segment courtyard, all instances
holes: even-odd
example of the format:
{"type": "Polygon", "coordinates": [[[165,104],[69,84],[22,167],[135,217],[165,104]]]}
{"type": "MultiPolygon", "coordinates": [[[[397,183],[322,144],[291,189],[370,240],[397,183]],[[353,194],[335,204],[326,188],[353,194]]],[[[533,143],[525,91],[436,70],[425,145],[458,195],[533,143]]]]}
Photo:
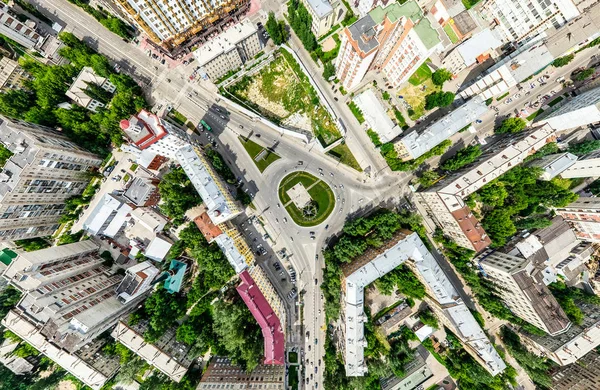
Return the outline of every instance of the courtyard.
{"type": "Polygon", "coordinates": [[[335,197],[331,189],[325,182],[314,176],[305,172],[295,172],[286,176],[280,183],[278,191],[279,199],[282,205],[297,225],[305,227],[315,226],[325,221],[334,209],[335,205],[335,197]]]}
{"type": "Polygon", "coordinates": [[[426,113],[425,108],[425,96],[431,93],[441,90],[441,88],[433,83],[431,78],[432,72],[424,62],[414,73],[409,79],[409,81],[405,87],[398,91],[398,95],[402,97],[406,103],[410,106],[407,110],[408,115],[411,120],[415,121],[422,117],[426,113]]]}

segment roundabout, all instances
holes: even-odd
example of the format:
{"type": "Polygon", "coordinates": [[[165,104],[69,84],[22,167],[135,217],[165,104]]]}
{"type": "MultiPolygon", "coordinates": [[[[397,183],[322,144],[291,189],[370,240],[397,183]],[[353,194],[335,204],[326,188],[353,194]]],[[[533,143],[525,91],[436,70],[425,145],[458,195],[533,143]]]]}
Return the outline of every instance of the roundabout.
{"type": "Polygon", "coordinates": [[[317,226],[325,221],[335,208],[335,196],[329,185],[314,175],[301,171],[296,171],[284,177],[279,184],[278,189],[278,196],[281,204],[295,223],[300,226],[305,227],[317,226]]]}

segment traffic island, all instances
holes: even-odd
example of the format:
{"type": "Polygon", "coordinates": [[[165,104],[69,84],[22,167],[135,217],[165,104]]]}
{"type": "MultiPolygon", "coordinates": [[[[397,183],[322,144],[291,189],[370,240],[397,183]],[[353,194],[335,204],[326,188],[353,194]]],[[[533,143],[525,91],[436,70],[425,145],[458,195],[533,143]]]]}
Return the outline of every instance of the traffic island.
{"type": "Polygon", "coordinates": [[[280,156],[270,150],[269,149],[258,144],[245,137],[239,136],[238,138],[244,147],[246,151],[250,156],[257,167],[261,173],[271,164],[280,158],[280,156]]]}
{"type": "Polygon", "coordinates": [[[292,219],[297,225],[305,227],[314,226],[318,225],[326,220],[333,210],[335,206],[335,197],[332,190],[325,182],[314,176],[305,172],[295,172],[286,176],[281,182],[278,190],[279,200],[292,219]]]}

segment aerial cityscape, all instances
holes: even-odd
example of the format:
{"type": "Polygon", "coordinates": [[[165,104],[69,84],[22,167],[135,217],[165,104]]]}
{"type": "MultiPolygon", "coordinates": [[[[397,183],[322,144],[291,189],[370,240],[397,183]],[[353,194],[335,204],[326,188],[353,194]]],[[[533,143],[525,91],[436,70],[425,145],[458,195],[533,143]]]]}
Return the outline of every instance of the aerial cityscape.
{"type": "Polygon", "coordinates": [[[0,390],[307,390],[600,390],[600,0],[146,0],[2,0],[0,8],[0,390]]]}

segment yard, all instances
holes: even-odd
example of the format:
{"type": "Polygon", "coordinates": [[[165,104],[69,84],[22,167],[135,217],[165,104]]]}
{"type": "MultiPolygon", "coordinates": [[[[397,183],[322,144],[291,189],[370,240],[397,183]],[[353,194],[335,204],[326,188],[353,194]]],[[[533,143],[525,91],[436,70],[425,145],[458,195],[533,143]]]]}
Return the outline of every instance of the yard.
{"type": "Polygon", "coordinates": [[[294,172],[284,178],[279,186],[279,199],[294,222],[300,226],[315,226],[323,222],[331,213],[334,209],[335,205],[335,197],[330,187],[324,182],[311,174],[304,172],[294,172]],[[306,189],[312,200],[311,204],[315,210],[313,215],[306,215],[304,211],[297,208],[286,192],[293,187],[300,182],[306,189]]]}
{"type": "Polygon", "coordinates": [[[431,78],[432,73],[430,69],[426,64],[427,59],[413,74],[409,79],[409,82],[407,86],[398,92],[398,95],[403,97],[403,99],[411,106],[408,110],[409,118],[413,120],[417,120],[425,114],[425,96],[433,92],[441,90],[441,87],[434,85],[431,78]]]}
{"type": "Polygon", "coordinates": [[[331,149],[328,153],[333,156],[337,159],[342,163],[362,173],[362,169],[357,161],[346,144],[343,143],[331,149]]]}
{"type": "Polygon", "coordinates": [[[450,40],[452,44],[454,44],[458,42],[459,40],[458,36],[456,34],[449,23],[448,23],[443,27],[444,31],[450,40]]]}
{"type": "Polygon", "coordinates": [[[280,158],[280,156],[268,150],[264,147],[246,138],[240,136],[239,139],[242,144],[247,152],[250,156],[257,167],[261,173],[271,164],[280,158]],[[261,155],[261,154],[264,150],[266,152],[261,155]],[[256,157],[262,155],[258,159],[256,157]]]}
{"type": "Polygon", "coordinates": [[[408,80],[410,84],[414,86],[418,86],[422,84],[424,82],[429,79],[431,79],[432,74],[431,70],[426,64],[428,60],[426,60],[413,74],[408,80]]]}
{"type": "Polygon", "coordinates": [[[277,124],[290,129],[299,129],[312,132],[324,146],[331,144],[341,137],[339,130],[328,112],[320,103],[319,97],[300,67],[291,54],[281,48],[278,57],[251,76],[245,76],[234,84],[227,87],[226,91],[243,104],[257,111],[263,116],[277,124]]]}

